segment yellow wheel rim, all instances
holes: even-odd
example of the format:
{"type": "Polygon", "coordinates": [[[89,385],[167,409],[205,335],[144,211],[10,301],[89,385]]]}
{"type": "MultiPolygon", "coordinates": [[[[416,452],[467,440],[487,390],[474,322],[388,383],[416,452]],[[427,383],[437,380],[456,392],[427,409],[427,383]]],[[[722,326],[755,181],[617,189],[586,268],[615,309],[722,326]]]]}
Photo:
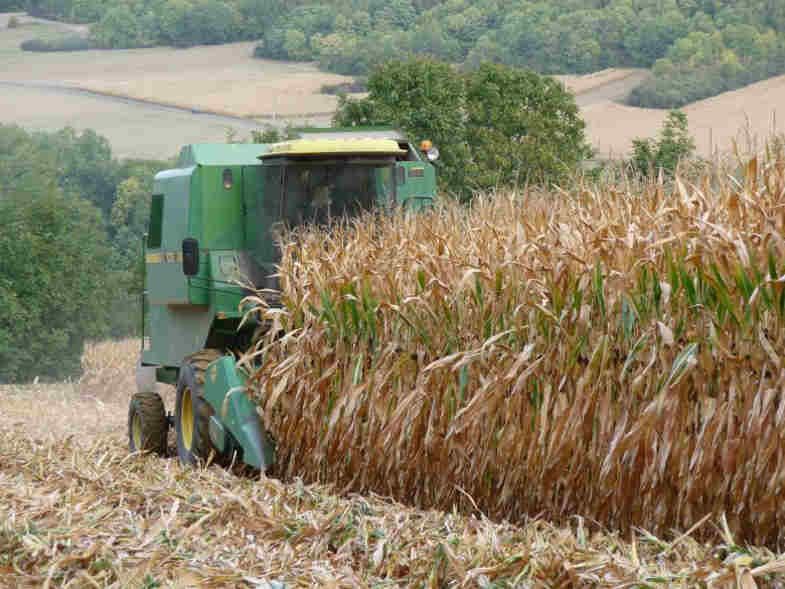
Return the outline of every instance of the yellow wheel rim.
{"type": "Polygon", "coordinates": [[[138,414],[134,414],[132,420],[132,434],[133,438],[134,446],[137,451],[142,450],[142,433],[141,422],[138,414]]]}
{"type": "Polygon", "coordinates": [[[186,387],[181,395],[180,420],[181,431],[183,444],[186,450],[191,451],[193,442],[194,420],[190,388],[186,387]]]}

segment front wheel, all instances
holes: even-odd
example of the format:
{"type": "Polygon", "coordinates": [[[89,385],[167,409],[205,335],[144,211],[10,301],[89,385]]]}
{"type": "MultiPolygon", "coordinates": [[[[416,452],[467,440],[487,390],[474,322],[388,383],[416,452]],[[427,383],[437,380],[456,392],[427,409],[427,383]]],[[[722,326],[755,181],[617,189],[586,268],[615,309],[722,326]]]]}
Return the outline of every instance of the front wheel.
{"type": "Polygon", "coordinates": [[[212,456],[217,456],[209,436],[209,428],[210,407],[203,395],[206,367],[213,361],[221,356],[220,352],[213,350],[204,350],[187,358],[181,367],[177,385],[175,416],[175,426],[178,456],[181,463],[188,465],[194,465],[201,461],[205,462],[212,456]]]}

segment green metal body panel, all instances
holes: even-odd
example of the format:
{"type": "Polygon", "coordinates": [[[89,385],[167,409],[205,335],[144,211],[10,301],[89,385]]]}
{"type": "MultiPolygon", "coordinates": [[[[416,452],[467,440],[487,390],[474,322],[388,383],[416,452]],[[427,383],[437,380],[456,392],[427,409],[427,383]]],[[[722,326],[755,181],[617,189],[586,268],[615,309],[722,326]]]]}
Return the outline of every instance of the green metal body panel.
{"type": "Polygon", "coordinates": [[[199,165],[228,167],[233,166],[251,166],[259,164],[259,156],[270,149],[266,144],[249,144],[239,143],[237,144],[194,144],[183,147],[179,155],[177,166],[183,168],[199,165]]]}
{"type": "Polygon", "coordinates": [[[420,210],[432,204],[436,188],[436,180],[434,167],[429,163],[418,161],[398,162],[396,165],[404,169],[404,174],[400,174],[404,182],[397,184],[396,195],[397,202],[409,210],[420,210]]]}
{"type": "Polygon", "coordinates": [[[142,364],[149,364],[176,367],[181,365],[184,358],[203,349],[215,316],[214,312],[209,306],[183,305],[151,305],[149,313],[149,322],[150,348],[142,351],[142,364]]]}
{"type": "Polygon", "coordinates": [[[204,396],[215,412],[210,424],[210,437],[217,449],[228,454],[235,447],[242,451],[242,462],[264,471],[274,463],[274,448],[272,443],[264,432],[255,404],[251,402],[246,393],[246,379],[240,374],[232,357],[224,356],[211,363],[207,369],[204,392],[204,396]]]}

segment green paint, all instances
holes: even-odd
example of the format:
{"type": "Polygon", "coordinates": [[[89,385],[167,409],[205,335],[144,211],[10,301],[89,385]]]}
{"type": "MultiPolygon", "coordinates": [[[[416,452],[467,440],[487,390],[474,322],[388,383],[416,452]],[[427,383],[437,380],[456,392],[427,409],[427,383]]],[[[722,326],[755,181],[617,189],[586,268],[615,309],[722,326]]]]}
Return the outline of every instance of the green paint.
{"type": "Polygon", "coordinates": [[[246,382],[231,356],[224,356],[210,364],[207,370],[204,388],[204,396],[215,412],[214,416],[219,423],[211,426],[211,438],[218,449],[229,449],[226,438],[225,431],[231,435],[231,439],[242,451],[242,462],[264,471],[273,465],[274,457],[274,446],[265,434],[255,404],[251,402],[246,393],[246,382]]]}
{"type": "Polygon", "coordinates": [[[429,163],[418,161],[397,162],[397,167],[402,168],[404,173],[399,173],[399,181],[396,191],[396,201],[409,210],[419,210],[432,205],[436,189],[436,179],[434,166],[429,163]]]}

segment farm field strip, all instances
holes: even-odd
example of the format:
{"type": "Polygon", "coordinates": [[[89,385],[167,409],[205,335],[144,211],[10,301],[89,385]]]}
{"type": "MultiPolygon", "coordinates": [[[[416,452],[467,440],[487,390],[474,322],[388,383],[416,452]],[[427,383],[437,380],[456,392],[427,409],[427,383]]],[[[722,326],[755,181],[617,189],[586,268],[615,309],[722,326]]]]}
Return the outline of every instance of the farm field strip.
{"type": "MultiPolygon", "coordinates": [[[[730,534],[719,544],[700,543],[690,534],[661,540],[640,530],[625,539],[576,516],[571,526],[558,527],[536,517],[519,526],[491,521],[478,512],[460,513],[415,509],[375,495],[342,494],[329,487],[265,478],[246,478],[216,467],[199,470],[181,468],[174,459],[128,455],[125,437],[125,409],[131,390],[136,340],[88,345],[85,356],[85,377],[73,383],[0,386],[0,573],[5,585],[19,587],[140,586],[157,582],[165,586],[264,587],[264,581],[282,581],[289,587],[403,587],[432,586],[471,587],[478,585],[612,587],[628,583],[665,583],[690,587],[709,582],[714,587],[773,585],[785,562],[766,549],[736,547],[730,534]]],[[[705,521],[701,525],[723,527],[723,521],[705,521]]],[[[171,408],[171,390],[165,391],[171,408]]]]}
{"type": "Polygon", "coordinates": [[[6,123],[15,123],[31,129],[55,130],[67,125],[80,129],[91,128],[109,139],[116,157],[165,158],[175,156],[183,144],[205,142],[224,142],[230,129],[243,139],[266,124],[282,126],[290,122],[302,125],[328,125],[337,99],[318,92],[322,84],[343,81],[346,77],[320,73],[312,64],[281,63],[251,58],[253,42],[178,50],[168,48],[64,53],[33,53],[19,51],[18,44],[26,38],[58,36],[62,33],[58,26],[34,24],[0,31],[0,55],[4,65],[0,81],[25,87],[4,85],[0,94],[0,105],[6,123]]]}
{"type": "MultiPolygon", "coordinates": [[[[27,38],[63,36],[66,25],[30,23],[15,29],[0,28],[0,55],[4,65],[1,80],[48,82],[95,92],[259,121],[255,124],[232,123],[241,136],[265,124],[328,125],[337,103],[336,97],[320,94],[320,86],[348,80],[345,76],[321,72],[311,63],[279,62],[252,58],[254,42],[176,49],[162,47],[130,50],[90,50],[88,60],[84,52],[35,54],[19,51],[18,44],[27,38]]],[[[104,117],[105,107],[95,109],[93,102],[68,97],[64,99],[54,90],[41,90],[38,97],[6,90],[0,100],[6,120],[36,129],[54,130],[68,124],[79,128],[92,128],[108,137],[119,156],[172,157],[192,136],[197,141],[224,141],[227,129],[220,120],[204,120],[208,115],[196,115],[186,123],[190,131],[184,129],[182,120],[169,121],[167,114],[155,111],[155,105],[142,113],[128,112],[126,104],[118,103],[113,111],[114,125],[104,117]],[[32,108],[23,104],[28,96],[33,100],[32,108]],[[127,117],[130,134],[122,124],[127,117]]],[[[635,69],[613,68],[582,76],[556,76],[574,91],[587,127],[587,136],[602,157],[624,157],[629,153],[633,138],[658,136],[667,112],[629,107],[617,103],[647,74],[635,69]]],[[[776,118],[777,107],[785,101],[785,75],[684,107],[700,155],[710,157],[719,146],[726,150],[733,139],[746,141],[748,136],[764,138],[785,128],[776,118]]]]}

